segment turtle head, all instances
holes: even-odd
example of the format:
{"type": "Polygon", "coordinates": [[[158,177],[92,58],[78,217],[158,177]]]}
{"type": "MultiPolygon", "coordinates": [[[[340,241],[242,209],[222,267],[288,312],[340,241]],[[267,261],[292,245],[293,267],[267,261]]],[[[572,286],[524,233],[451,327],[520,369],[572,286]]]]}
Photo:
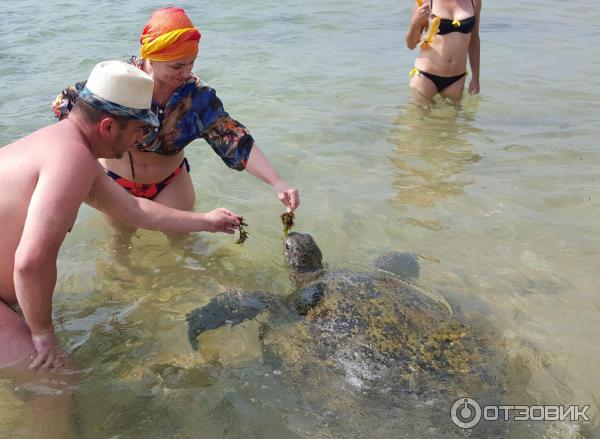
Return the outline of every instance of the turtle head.
{"type": "Polygon", "coordinates": [[[323,269],[322,254],[313,237],[309,234],[304,233],[290,232],[284,240],[284,259],[286,264],[293,270],[297,272],[309,272],[323,269]]]}

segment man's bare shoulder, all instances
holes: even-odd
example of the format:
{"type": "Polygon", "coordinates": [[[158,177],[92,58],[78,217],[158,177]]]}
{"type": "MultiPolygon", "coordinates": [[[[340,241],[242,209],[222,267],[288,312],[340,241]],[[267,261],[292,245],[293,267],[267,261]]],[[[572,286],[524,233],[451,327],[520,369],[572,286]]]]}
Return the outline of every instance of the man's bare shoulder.
{"type": "Polygon", "coordinates": [[[62,122],[44,127],[26,136],[0,148],[0,158],[2,165],[3,176],[11,175],[12,170],[23,178],[31,177],[36,179],[42,174],[52,174],[57,176],[63,173],[82,183],[95,178],[102,173],[102,169],[92,153],[85,139],[73,124],[62,122]]]}
{"type": "Polygon", "coordinates": [[[87,177],[92,180],[102,173],[102,169],[90,150],[88,145],[75,125],[61,122],[41,129],[26,138],[31,147],[32,153],[43,155],[45,157],[42,168],[47,170],[54,169],[60,170],[71,175],[76,174],[87,177]]]}

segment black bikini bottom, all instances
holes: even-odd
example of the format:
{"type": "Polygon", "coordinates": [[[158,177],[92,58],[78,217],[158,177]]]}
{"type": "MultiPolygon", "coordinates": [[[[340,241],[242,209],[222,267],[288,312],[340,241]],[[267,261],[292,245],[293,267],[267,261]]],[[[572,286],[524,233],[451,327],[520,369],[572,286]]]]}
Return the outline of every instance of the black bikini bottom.
{"type": "Polygon", "coordinates": [[[439,76],[420,70],[419,69],[419,73],[432,81],[436,87],[438,92],[439,93],[462,78],[467,74],[465,72],[459,75],[450,77],[439,76]]]}

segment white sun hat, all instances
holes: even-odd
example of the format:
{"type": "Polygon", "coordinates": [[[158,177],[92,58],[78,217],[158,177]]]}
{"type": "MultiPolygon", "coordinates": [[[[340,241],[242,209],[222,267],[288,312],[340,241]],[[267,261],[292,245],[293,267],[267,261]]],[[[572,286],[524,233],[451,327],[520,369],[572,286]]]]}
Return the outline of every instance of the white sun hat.
{"type": "Polygon", "coordinates": [[[139,119],[155,127],[159,127],[159,121],[157,117],[151,110],[152,97],[154,82],[152,78],[140,69],[130,64],[121,61],[111,60],[98,63],[92,70],[83,89],[78,96],[89,104],[99,109],[115,115],[139,119]]]}

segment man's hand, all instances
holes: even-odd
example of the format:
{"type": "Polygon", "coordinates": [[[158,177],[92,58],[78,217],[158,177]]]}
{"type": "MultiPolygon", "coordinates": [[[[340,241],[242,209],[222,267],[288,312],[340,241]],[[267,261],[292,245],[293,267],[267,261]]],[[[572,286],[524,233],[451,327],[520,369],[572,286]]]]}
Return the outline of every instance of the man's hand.
{"type": "Polygon", "coordinates": [[[29,367],[30,370],[36,370],[42,372],[47,372],[53,369],[57,369],[64,366],[64,362],[65,354],[59,345],[53,330],[52,330],[43,334],[32,334],[32,342],[37,354],[36,358],[32,362],[29,367]]]}
{"type": "Polygon", "coordinates": [[[300,198],[298,190],[290,187],[282,180],[273,186],[276,192],[278,198],[286,208],[287,212],[290,213],[294,211],[300,204],[300,198]]]}
{"type": "Polygon", "coordinates": [[[228,209],[222,208],[217,208],[205,214],[205,218],[209,223],[207,231],[214,233],[215,232],[220,232],[232,234],[236,231],[240,223],[237,215],[228,209]]]}

